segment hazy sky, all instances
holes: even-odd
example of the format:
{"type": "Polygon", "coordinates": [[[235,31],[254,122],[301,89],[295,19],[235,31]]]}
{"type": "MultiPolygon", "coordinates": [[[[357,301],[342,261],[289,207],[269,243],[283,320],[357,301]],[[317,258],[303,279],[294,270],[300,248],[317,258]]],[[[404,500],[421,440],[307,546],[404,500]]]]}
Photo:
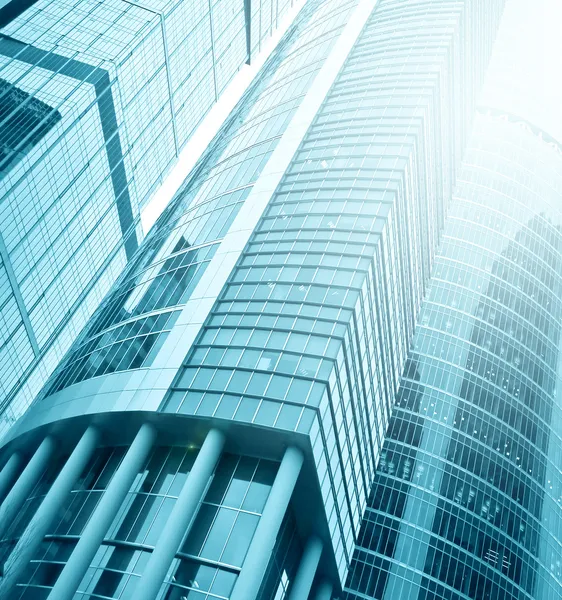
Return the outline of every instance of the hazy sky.
{"type": "Polygon", "coordinates": [[[505,12],[498,35],[480,104],[506,110],[531,122],[562,142],[562,0],[507,0],[505,12]]]}

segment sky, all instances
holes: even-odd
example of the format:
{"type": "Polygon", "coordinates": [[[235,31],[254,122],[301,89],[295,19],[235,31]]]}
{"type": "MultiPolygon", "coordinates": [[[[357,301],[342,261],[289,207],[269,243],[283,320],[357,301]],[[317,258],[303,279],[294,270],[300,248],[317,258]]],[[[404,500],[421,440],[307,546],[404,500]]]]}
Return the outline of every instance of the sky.
{"type": "MultiPolygon", "coordinates": [[[[479,104],[504,110],[528,121],[545,131],[562,143],[562,0],[507,0],[505,11],[499,30],[483,92],[479,104]]],[[[203,152],[277,43],[306,1],[298,0],[262,53],[252,66],[244,66],[181,153],[177,164],[166,177],[163,184],[140,214],[143,230],[147,233],[189,173],[203,152]]]]}
{"type": "Polygon", "coordinates": [[[479,104],[505,110],[530,122],[546,132],[562,143],[562,0],[507,0],[504,16],[497,37],[483,92],[479,104]]]}

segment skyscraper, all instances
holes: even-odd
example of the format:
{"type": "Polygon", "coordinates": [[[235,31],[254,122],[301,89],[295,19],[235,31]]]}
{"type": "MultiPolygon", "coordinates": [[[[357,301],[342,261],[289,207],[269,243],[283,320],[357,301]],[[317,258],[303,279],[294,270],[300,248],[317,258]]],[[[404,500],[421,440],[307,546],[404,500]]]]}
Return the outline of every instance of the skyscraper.
{"type": "Polygon", "coordinates": [[[560,391],[562,356],[562,149],[556,141],[523,119],[495,110],[481,110],[444,231],[444,238],[435,263],[432,280],[391,421],[348,581],[346,598],[472,599],[556,599],[562,593],[562,499],[560,423],[561,419],[560,391]]]}
{"type": "Polygon", "coordinates": [[[196,2],[186,0],[146,1],[111,0],[107,1],[77,0],[62,2],[13,0],[1,3],[0,14],[0,326],[0,413],[4,430],[32,400],[133,255],[144,234],[138,221],[141,209],[205,115],[214,104],[238,70],[255,55],[290,6],[290,0],[251,2],[236,0],[196,2]]]}
{"type": "Polygon", "coordinates": [[[225,128],[149,235],[115,287],[38,398],[7,439],[0,483],[6,487],[24,467],[0,508],[4,574],[0,590],[17,598],[161,598],[228,598],[232,600],[328,598],[344,584],[402,372],[468,133],[476,93],[483,78],[503,2],[311,0],[225,128]]]}

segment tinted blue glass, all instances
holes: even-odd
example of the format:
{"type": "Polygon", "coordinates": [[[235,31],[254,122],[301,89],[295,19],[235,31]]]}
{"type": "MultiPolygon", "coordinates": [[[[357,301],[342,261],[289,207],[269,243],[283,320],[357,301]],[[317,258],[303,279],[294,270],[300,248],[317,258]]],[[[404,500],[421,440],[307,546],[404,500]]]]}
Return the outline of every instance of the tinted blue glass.
{"type": "Polygon", "coordinates": [[[214,416],[310,434],[326,505],[334,508],[328,517],[341,574],[347,569],[374,474],[393,398],[398,386],[434,256],[468,126],[465,110],[470,112],[483,72],[464,66],[453,50],[458,45],[471,54],[477,45],[485,63],[500,14],[501,2],[485,13],[479,7],[437,3],[387,1],[378,3],[283,177],[219,297],[175,385],[176,393],[166,410],[189,415],[214,416]],[[482,29],[481,36],[461,36],[465,8],[482,29]],[[471,93],[461,93],[451,71],[444,68],[443,56],[454,65],[454,72],[462,71],[471,93]],[[488,29],[483,22],[491,17],[495,26],[488,29]],[[436,30],[426,27],[428,13],[436,30]]]}
{"type": "MultiPolygon", "coordinates": [[[[149,0],[142,2],[71,0],[60,4],[41,0],[3,3],[0,46],[0,180],[0,310],[3,317],[0,327],[0,430],[5,430],[28,406],[133,255],[141,239],[140,212],[198,126],[242,66],[256,54],[291,6],[286,2],[253,4],[254,17],[267,19],[269,27],[251,31],[251,19],[242,0],[192,2],[185,0],[149,0]]],[[[167,305],[177,304],[190,279],[198,277],[197,260],[191,265],[175,266],[152,276],[153,289],[167,295],[167,305]]],[[[154,294],[145,296],[144,306],[166,303],[154,294]]],[[[74,382],[93,375],[85,371],[74,382]]],[[[214,218],[218,231],[225,224],[214,218]]],[[[139,367],[135,361],[123,368],[139,367]]],[[[155,338],[146,344],[159,344],[155,338]]],[[[123,347],[116,354],[127,354],[123,347]]]]}
{"type": "Polygon", "coordinates": [[[559,292],[562,281],[562,216],[559,203],[561,151],[548,142],[548,137],[512,116],[490,112],[479,115],[456,196],[447,218],[442,243],[410,357],[401,384],[348,579],[346,597],[352,600],[364,594],[383,600],[405,595],[424,600],[474,598],[522,599],[527,598],[558,598],[561,592],[559,554],[562,490],[557,457],[561,450],[555,432],[561,423],[557,401],[562,333],[562,306],[559,292]]]}

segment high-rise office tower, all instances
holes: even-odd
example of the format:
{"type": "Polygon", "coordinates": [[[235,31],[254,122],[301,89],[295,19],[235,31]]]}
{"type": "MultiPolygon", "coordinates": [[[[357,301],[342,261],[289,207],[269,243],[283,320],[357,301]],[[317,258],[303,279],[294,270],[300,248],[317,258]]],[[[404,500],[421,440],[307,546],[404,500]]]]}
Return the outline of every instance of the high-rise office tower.
{"type": "Polygon", "coordinates": [[[492,600],[555,600],[562,595],[562,444],[560,439],[562,360],[562,146],[522,119],[497,110],[485,110],[479,115],[444,231],[444,238],[434,265],[431,285],[399,391],[349,577],[346,598],[434,600],[438,598],[492,600]]]}
{"type": "Polygon", "coordinates": [[[151,232],[117,284],[36,401],[5,441],[0,486],[9,491],[0,508],[3,577],[0,592],[15,598],[82,598],[292,600],[337,596],[345,581],[391,410],[467,136],[474,105],[503,5],[501,1],[310,0],[219,136],[151,232]]]}
{"type": "Polygon", "coordinates": [[[205,115],[214,104],[241,66],[255,55],[291,5],[291,0],[222,0],[218,1],[176,0],[86,0],[48,1],[15,0],[0,2],[0,409],[3,430],[28,406],[136,250],[143,235],[138,214],[205,115]]]}

